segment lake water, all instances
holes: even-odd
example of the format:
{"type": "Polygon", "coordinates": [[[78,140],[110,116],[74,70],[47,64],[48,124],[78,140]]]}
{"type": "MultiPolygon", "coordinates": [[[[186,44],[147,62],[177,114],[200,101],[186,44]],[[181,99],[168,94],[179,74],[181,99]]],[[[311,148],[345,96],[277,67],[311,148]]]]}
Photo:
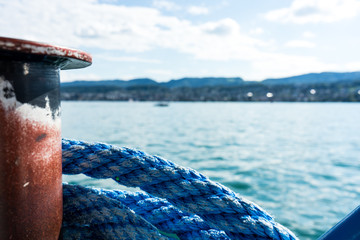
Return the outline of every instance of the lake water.
{"type": "MultiPolygon", "coordinates": [[[[156,107],[154,102],[62,102],[63,137],[92,141],[99,141],[139,149],[151,154],[156,154],[186,167],[190,167],[227,186],[239,194],[260,205],[275,217],[277,221],[294,231],[300,239],[315,239],[341,219],[359,204],[360,194],[360,104],[354,103],[235,103],[231,102],[187,103],[170,103],[169,107],[156,107]]],[[[122,188],[110,180],[102,181],[89,179],[83,176],[65,176],[63,181],[107,188],[122,188]]]]}

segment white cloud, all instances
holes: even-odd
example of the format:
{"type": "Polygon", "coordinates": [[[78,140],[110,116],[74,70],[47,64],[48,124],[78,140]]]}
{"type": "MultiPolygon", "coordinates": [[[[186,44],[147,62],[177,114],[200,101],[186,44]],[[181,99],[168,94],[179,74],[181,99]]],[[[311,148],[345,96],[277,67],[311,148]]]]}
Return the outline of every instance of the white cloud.
{"type": "Polygon", "coordinates": [[[157,59],[142,58],[133,56],[121,56],[105,55],[99,54],[94,56],[93,57],[93,58],[107,60],[105,61],[118,62],[127,62],[146,63],[153,63],[157,64],[161,63],[161,61],[157,59]]]}
{"type": "Polygon", "coordinates": [[[304,40],[293,40],[288,42],[284,45],[287,47],[294,48],[314,48],[315,46],[316,45],[312,42],[304,40]]]}
{"type": "Polygon", "coordinates": [[[172,2],[164,0],[154,0],[153,2],[153,6],[160,9],[164,9],[170,11],[178,10],[182,8],[178,5],[172,2]]]}
{"type": "Polygon", "coordinates": [[[350,62],[345,64],[345,70],[348,71],[360,71],[360,61],[356,62],[350,62]]]}
{"type": "Polygon", "coordinates": [[[265,14],[265,18],[272,21],[287,22],[298,23],[298,24],[323,22],[330,23],[357,16],[360,12],[360,0],[294,0],[290,6],[286,8],[283,8],[271,11],[265,14]]]}
{"type": "Polygon", "coordinates": [[[95,74],[89,73],[85,73],[79,72],[79,70],[75,71],[61,71],[61,82],[67,82],[77,80],[90,80],[95,81],[103,79],[103,77],[95,74]]]}
{"type": "Polygon", "coordinates": [[[187,9],[188,13],[195,15],[205,15],[209,13],[209,9],[205,7],[197,6],[192,6],[187,9]]]}
{"type": "Polygon", "coordinates": [[[224,19],[219,21],[213,22],[208,22],[201,25],[199,25],[201,32],[201,30],[207,33],[220,36],[224,36],[233,34],[239,31],[240,31],[240,27],[238,23],[235,21],[229,18],[228,19],[224,19]]]}
{"type": "Polygon", "coordinates": [[[166,17],[161,17],[159,11],[151,8],[118,6],[109,4],[99,4],[94,0],[87,0],[79,1],[69,0],[53,1],[39,0],[27,1],[13,0],[0,5],[0,13],[2,17],[0,23],[0,29],[2,29],[2,35],[13,37],[25,38],[33,40],[42,41],[73,47],[83,46],[104,49],[119,49],[134,52],[139,52],[147,50],[151,48],[151,44],[155,41],[153,32],[158,30],[154,24],[155,23],[166,21],[166,17]]]}
{"type": "MultiPolygon", "coordinates": [[[[182,35],[181,40],[176,43],[176,50],[194,55],[197,59],[212,60],[250,59],[258,55],[257,45],[258,47],[264,43],[257,39],[248,36],[241,32],[239,24],[232,19],[228,18],[213,22],[207,22],[196,26],[190,25],[184,28],[181,34],[182,35]]],[[[171,45],[174,44],[173,40],[166,43],[171,45]]]]}
{"type": "Polygon", "coordinates": [[[260,80],[271,77],[275,78],[280,77],[284,77],[303,74],[311,72],[315,72],[332,71],[338,67],[337,65],[333,64],[324,63],[320,61],[316,57],[304,56],[293,56],[282,54],[264,54],[263,58],[252,62],[252,74],[247,76],[247,79],[251,79],[260,80]]]}
{"type": "Polygon", "coordinates": [[[314,33],[307,31],[303,33],[303,37],[306,38],[314,38],[316,35],[314,33]]]}
{"type": "Polygon", "coordinates": [[[170,70],[166,69],[149,69],[144,71],[149,75],[159,75],[163,78],[165,77],[167,79],[171,79],[169,78],[173,77],[174,73],[170,70]]]}
{"type": "Polygon", "coordinates": [[[68,0],[55,1],[39,0],[26,1],[12,0],[0,5],[0,13],[4,22],[0,20],[0,27],[2,35],[52,43],[77,48],[92,48],[112,50],[121,50],[129,53],[142,52],[162,48],[174,49],[179,52],[190,54],[200,59],[225,60],[242,58],[246,60],[251,53],[256,52],[256,47],[263,42],[241,32],[240,25],[234,20],[229,18],[216,21],[197,24],[170,16],[163,15],[157,9],[141,7],[128,7],[109,4],[99,4],[94,0],[84,0],[80,1],[68,0]]]}
{"type": "Polygon", "coordinates": [[[263,28],[258,27],[256,28],[251,30],[250,33],[251,34],[256,35],[260,35],[264,33],[264,32],[263,28]]]}
{"type": "MultiPolygon", "coordinates": [[[[276,75],[291,75],[295,72],[300,73],[323,70],[331,70],[333,65],[322,62],[316,58],[282,54],[263,49],[269,45],[269,41],[263,41],[242,31],[240,24],[233,19],[227,18],[209,22],[194,23],[190,21],[172,16],[163,15],[158,9],[147,7],[128,7],[104,3],[100,4],[95,0],[55,0],[51,1],[45,0],[35,0],[29,1],[13,0],[3,2],[0,6],[0,29],[3,36],[22,38],[46,42],[77,48],[85,48],[101,50],[113,50],[122,51],[122,56],[99,56],[110,61],[143,62],[148,63],[158,63],[156,59],[130,56],[131,54],[162,49],[174,50],[178,53],[186,54],[200,60],[231,61],[243,61],[251,66],[253,74],[248,76],[248,79],[271,74],[276,75]]],[[[173,70],[169,72],[160,71],[146,73],[166,76],[177,73],[173,70]]],[[[75,78],[67,73],[63,78],[68,79],[75,78]]],[[[91,75],[86,78],[98,79],[97,75],[91,75]]],[[[120,73],[125,76],[130,70],[120,73]]],[[[259,34],[262,30],[257,30],[259,34]]],[[[76,73],[78,77],[80,73],[76,73]]]]}

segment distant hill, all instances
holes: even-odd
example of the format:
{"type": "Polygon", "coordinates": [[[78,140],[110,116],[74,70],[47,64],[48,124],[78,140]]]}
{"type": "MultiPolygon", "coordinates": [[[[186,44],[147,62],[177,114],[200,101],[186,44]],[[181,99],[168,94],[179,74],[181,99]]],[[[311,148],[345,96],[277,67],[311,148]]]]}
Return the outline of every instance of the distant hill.
{"type": "Polygon", "coordinates": [[[343,73],[331,72],[324,72],[322,73],[311,73],[297,76],[282,78],[270,79],[266,79],[262,81],[263,84],[270,85],[282,85],[291,84],[295,85],[304,84],[323,84],[328,83],[357,81],[360,80],[360,72],[347,72],[343,73]]]}
{"type": "Polygon", "coordinates": [[[136,79],[125,81],[127,80],[110,80],[90,81],[78,81],[61,83],[61,86],[66,88],[71,87],[100,87],[98,86],[105,87],[110,87],[123,88],[135,86],[145,86],[158,85],[159,83],[151,79],[147,78],[139,78],[141,79],[136,79]]]}
{"type": "Polygon", "coordinates": [[[193,88],[219,86],[241,86],[247,84],[263,84],[268,86],[275,85],[281,85],[326,84],[341,82],[349,82],[360,81],[360,72],[347,72],[343,73],[331,72],[324,72],[322,73],[311,73],[302,75],[283,78],[274,78],[266,79],[260,82],[252,81],[245,81],[239,77],[232,78],[218,77],[192,78],[183,78],[160,83],[148,78],[142,78],[130,80],[112,80],[90,81],[78,81],[61,83],[61,87],[65,89],[74,89],[80,87],[90,89],[98,87],[107,89],[112,88],[144,87],[145,86],[158,87],[173,88],[186,87],[193,88]]]}
{"type": "Polygon", "coordinates": [[[211,77],[205,78],[184,78],[160,83],[148,78],[136,79],[126,81],[124,80],[112,80],[90,81],[81,81],[67,82],[60,84],[63,88],[86,87],[108,87],[123,88],[141,86],[155,86],[171,88],[182,87],[188,87],[192,88],[208,86],[238,86],[244,84],[244,80],[238,77],[236,78],[227,78],[219,77],[221,78],[211,77]]]}
{"type": "Polygon", "coordinates": [[[184,78],[160,83],[148,78],[128,80],[78,81],[61,84],[61,100],[93,101],[190,101],[276,101],[299,102],[324,102],[328,101],[339,102],[360,102],[360,72],[344,73],[334,73],[326,72],[324,73],[314,73],[285,78],[273,79],[267,79],[263,81],[245,81],[240,78],[217,78],[213,77],[203,78],[184,78]],[[269,92],[272,93],[270,97],[269,92]]]}
{"type": "Polygon", "coordinates": [[[161,85],[169,88],[182,87],[194,87],[215,86],[238,86],[244,84],[244,80],[243,79],[238,77],[236,78],[224,78],[208,77],[206,78],[184,78],[176,80],[172,80],[168,82],[162,83],[161,84],[161,85]]]}

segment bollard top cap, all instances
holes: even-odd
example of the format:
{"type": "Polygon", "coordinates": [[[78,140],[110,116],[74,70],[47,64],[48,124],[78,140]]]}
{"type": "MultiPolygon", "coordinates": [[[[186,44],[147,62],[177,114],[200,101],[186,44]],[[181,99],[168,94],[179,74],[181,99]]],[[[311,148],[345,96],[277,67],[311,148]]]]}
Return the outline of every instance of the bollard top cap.
{"type": "Polygon", "coordinates": [[[3,56],[16,55],[18,59],[20,56],[25,57],[29,59],[33,57],[38,59],[41,58],[46,61],[52,62],[59,65],[59,68],[63,70],[68,69],[72,69],[83,68],[88,66],[92,64],[92,59],[91,55],[85,52],[79,50],[63,47],[37,42],[26,40],[12,38],[2,37],[0,35],[0,57],[3,56]]]}

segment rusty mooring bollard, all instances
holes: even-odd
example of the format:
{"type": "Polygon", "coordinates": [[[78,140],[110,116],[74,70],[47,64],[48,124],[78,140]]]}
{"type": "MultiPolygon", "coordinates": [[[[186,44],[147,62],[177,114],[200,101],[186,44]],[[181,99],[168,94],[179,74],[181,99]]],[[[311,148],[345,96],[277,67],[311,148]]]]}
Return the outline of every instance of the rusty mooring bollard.
{"type": "Polygon", "coordinates": [[[62,219],[62,174],[60,114],[60,69],[67,69],[82,68],[91,65],[91,56],[81,51],[34,42],[23,40],[0,37],[0,239],[10,239],[17,240],[27,239],[58,240],[60,232],[62,219]]]}

